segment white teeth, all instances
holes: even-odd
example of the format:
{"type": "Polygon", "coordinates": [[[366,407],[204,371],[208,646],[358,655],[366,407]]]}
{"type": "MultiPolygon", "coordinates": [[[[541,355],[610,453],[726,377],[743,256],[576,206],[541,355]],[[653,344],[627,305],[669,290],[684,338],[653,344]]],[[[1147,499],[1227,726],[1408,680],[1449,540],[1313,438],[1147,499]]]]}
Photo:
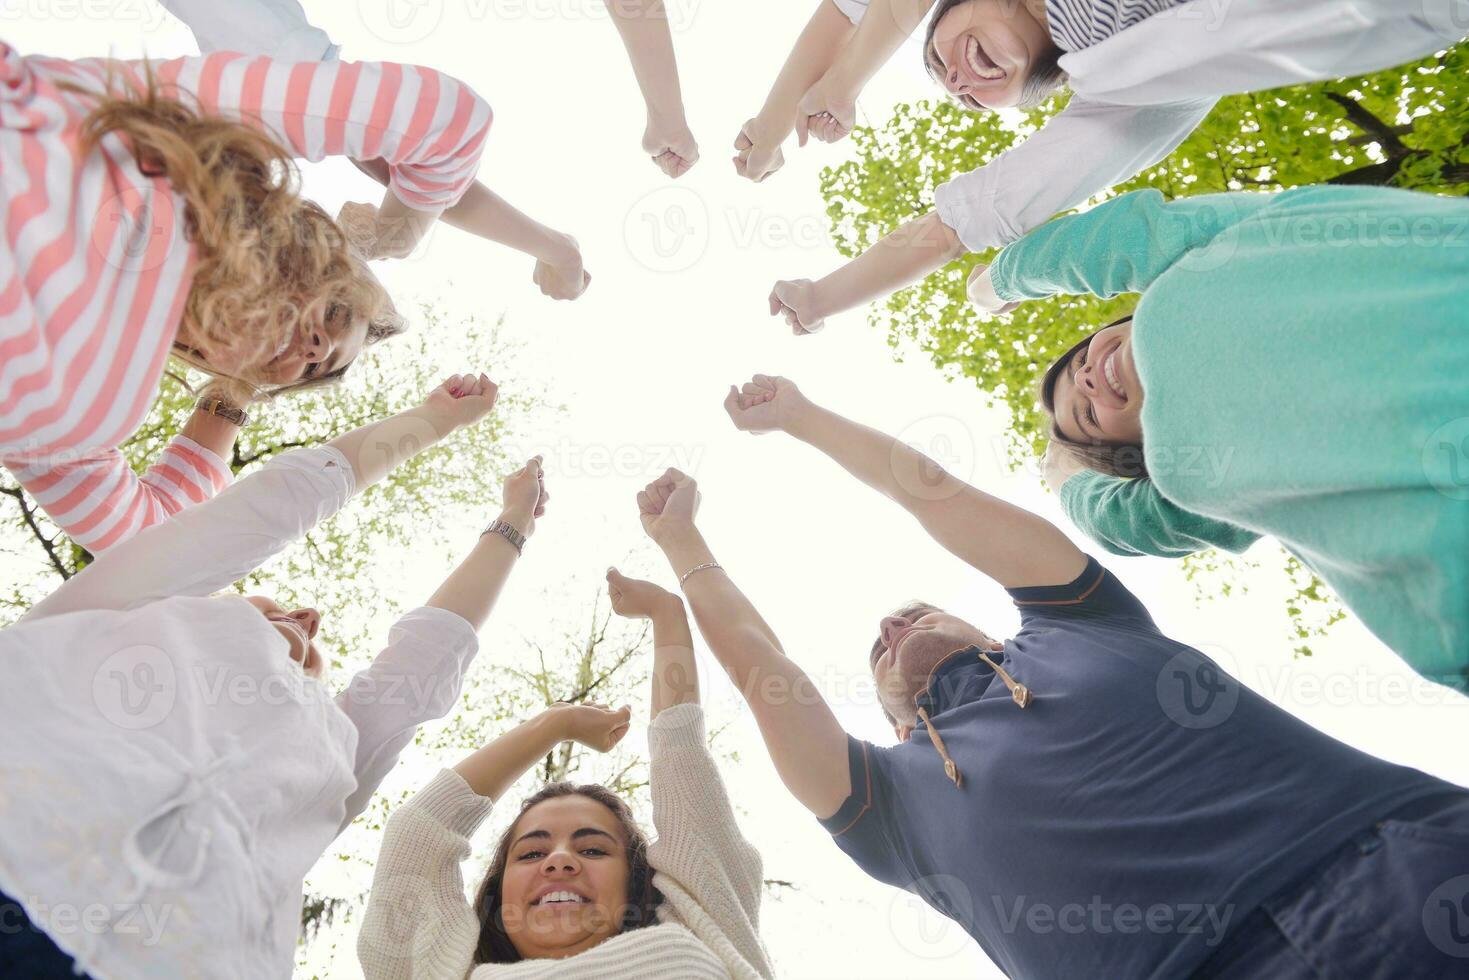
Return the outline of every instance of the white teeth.
{"type": "Polygon", "coordinates": [[[1122,398],[1126,399],[1126,393],[1117,376],[1115,363],[1116,355],[1115,351],[1104,361],[1104,376],[1108,384],[1115,394],[1122,398]]]}
{"type": "Polygon", "coordinates": [[[981,60],[981,49],[978,40],[971,36],[966,39],[965,53],[967,64],[971,71],[979,77],[986,80],[997,80],[1005,77],[1005,71],[998,67],[987,65],[981,60]]]}
{"type": "Polygon", "coordinates": [[[569,891],[556,891],[543,896],[534,904],[561,903],[584,903],[588,900],[581,896],[569,891]]]}

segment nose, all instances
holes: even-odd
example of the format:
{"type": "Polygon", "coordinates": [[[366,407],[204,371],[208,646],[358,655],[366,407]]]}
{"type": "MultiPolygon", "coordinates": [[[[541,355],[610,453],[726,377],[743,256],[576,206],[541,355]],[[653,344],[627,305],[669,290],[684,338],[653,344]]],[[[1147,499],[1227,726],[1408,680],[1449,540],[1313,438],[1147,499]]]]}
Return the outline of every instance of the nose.
{"type": "Polygon", "coordinates": [[[303,346],[303,355],[308,362],[324,362],[329,356],[331,352],[331,343],[321,331],[312,331],[303,346]]]}
{"type": "Polygon", "coordinates": [[[908,620],[901,617],[894,617],[890,616],[883,619],[880,626],[880,636],[884,647],[890,649],[899,632],[911,624],[908,620]]]}
{"type": "Polygon", "coordinates": [[[562,849],[558,849],[548,856],[542,869],[542,874],[577,874],[580,870],[580,861],[574,852],[562,849]]]}
{"type": "Polygon", "coordinates": [[[944,86],[950,93],[956,95],[961,94],[962,85],[957,66],[948,70],[944,78],[944,86]]]}
{"type": "Polygon", "coordinates": [[[314,639],[318,631],[320,623],[320,614],[315,608],[303,608],[292,612],[288,615],[305,629],[309,638],[314,639]]]}

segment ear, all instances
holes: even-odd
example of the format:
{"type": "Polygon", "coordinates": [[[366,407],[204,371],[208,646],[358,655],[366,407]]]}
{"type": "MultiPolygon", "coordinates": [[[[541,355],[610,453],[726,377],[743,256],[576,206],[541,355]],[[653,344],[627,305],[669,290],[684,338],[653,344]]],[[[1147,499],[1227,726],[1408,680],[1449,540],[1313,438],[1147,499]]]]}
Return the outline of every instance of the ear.
{"type": "Polygon", "coordinates": [[[913,726],[903,723],[895,723],[894,730],[896,736],[900,742],[906,742],[910,738],[913,726]]]}

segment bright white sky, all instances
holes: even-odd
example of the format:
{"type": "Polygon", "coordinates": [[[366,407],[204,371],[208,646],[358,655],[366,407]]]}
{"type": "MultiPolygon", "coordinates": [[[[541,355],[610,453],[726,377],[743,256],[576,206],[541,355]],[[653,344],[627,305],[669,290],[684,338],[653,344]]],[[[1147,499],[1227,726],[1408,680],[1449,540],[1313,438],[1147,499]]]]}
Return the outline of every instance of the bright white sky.
{"type": "MultiPolygon", "coordinates": [[[[1068,526],[1035,476],[1004,469],[1001,416],[965,383],[951,384],[919,357],[900,365],[860,312],[834,319],[824,334],[797,340],[764,309],[774,279],[821,275],[837,264],[818,187],[819,169],[847,158],[850,144],[788,150],[787,168],[758,187],[734,175],[729,148],[741,123],[755,112],[814,0],[669,0],[689,117],[705,158],[688,176],[672,184],[641,154],[642,106],[619,42],[599,0],[313,0],[307,10],[344,48],[345,58],[423,62],[468,81],[493,104],[496,116],[481,178],[525,211],[580,238],[594,281],[575,304],[551,304],[534,289],[529,261],[445,227],[413,258],[383,272],[399,299],[438,298],[447,310],[505,316],[524,353],[514,366],[482,365],[465,349],[462,363],[538,381],[567,412],[543,426],[523,454],[544,451],[555,501],[485,636],[483,658],[522,648],[518,638],[582,610],[608,564],[673,580],[639,532],[632,496],[670,464],[696,474],[706,497],[702,523],[716,552],[800,661],[820,681],[848,729],[872,740],[889,739],[866,682],[865,655],[880,616],[912,596],[943,605],[1003,637],[1019,620],[1002,591],[931,544],[906,518],[815,454],[779,436],[755,440],[732,430],[719,404],[728,385],[757,372],[786,374],[819,401],[887,431],[901,433],[976,484],[1068,526]],[[543,608],[546,593],[566,596],[568,610],[543,608]]],[[[1177,563],[1148,559],[1109,561],[1170,634],[1205,650],[1273,701],[1347,743],[1467,784],[1469,761],[1461,750],[1469,701],[1415,683],[1408,669],[1353,623],[1339,628],[1310,661],[1291,661],[1275,549],[1262,544],[1248,593],[1198,607],[1177,563]]],[[[860,978],[1000,976],[962,932],[908,896],[868,880],[780,787],[751,722],[705,659],[712,710],[738,719],[726,739],[742,760],[724,773],[770,876],[793,880],[800,891],[766,905],[765,935],[783,976],[860,978]]],[[[149,0],[0,0],[0,34],[25,53],[170,57],[194,52],[192,36],[149,0]]],[[[934,95],[912,43],[873,84],[860,105],[863,121],[881,123],[894,105],[934,95]]],[[[305,190],[334,212],[343,200],[376,200],[376,189],[345,163],[308,167],[305,190]]],[[[324,973],[357,976],[349,933],[324,973]]],[[[444,570],[435,565],[408,586],[410,598],[427,592],[444,570]]],[[[956,844],[985,846],[970,828],[955,826],[956,844]]],[[[412,787],[432,774],[399,771],[392,782],[412,787]]],[[[496,508],[491,496],[483,514],[465,515],[466,533],[496,508]]]]}

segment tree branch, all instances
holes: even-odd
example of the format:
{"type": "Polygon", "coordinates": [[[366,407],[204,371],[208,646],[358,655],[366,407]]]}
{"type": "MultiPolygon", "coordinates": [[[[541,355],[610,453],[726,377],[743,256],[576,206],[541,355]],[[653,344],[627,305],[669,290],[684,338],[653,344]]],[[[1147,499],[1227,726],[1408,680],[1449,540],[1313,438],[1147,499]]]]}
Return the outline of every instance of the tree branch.
{"type": "Polygon", "coordinates": [[[1325,97],[1341,106],[1348,120],[1381,145],[1386,153],[1391,157],[1400,156],[1408,153],[1409,149],[1396,134],[1393,127],[1365,108],[1362,104],[1347,96],[1332,92],[1326,92],[1325,97]]]}
{"type": "Polygon", "coordinates": [[[73,574],[61,558],[54,545],[54,537],[48,538],[42,531],[34,515],[34,509],[27,504],[24,492],[20,487],[2,487],[0,492],[13,497],[20,508],[23,520],[37,541],[43,548],[53,568],[63,580],[68,580],[73,574]]]}

